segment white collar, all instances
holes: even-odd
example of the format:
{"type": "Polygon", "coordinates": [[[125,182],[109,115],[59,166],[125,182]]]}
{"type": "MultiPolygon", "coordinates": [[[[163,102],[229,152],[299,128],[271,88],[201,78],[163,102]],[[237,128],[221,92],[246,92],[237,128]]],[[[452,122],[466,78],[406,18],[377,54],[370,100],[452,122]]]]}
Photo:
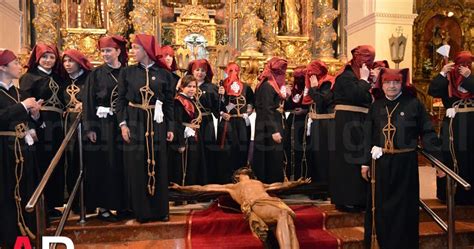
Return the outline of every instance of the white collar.
{"type": "Polygon", "coordinates": [[[13,86],[13,82],[11,80],[9,84],[2,82],[4,81],[0,81],[0,86],[1,86],[7,90],[7,91],[13,86]]]}
{"type": "Polygon", "coordinates": [[[148,69],[154,65],[156,63],[153,61],[150,63],[152,64],[146,65],[142,63],[139,63],[146,69],[148,69]]]}
{"type": "Polygon", "coordinates": [[[41,71],[49,75],[52,73],[52,70],[47,70],[41,66],[39,65],[36,67],[41,71]]]}
{"type": "Polygon", "coordinates": [[[401,90],[400,93],[398,95],[391,99],[389,97],[385,96],[388,100],[393,101],[397,99],[401,96],[402,92],[401,90]]]}
{"type": "Polygon", "coordinates": [[[72,74],[74,75],[69,74],[69,77],[73,80],[74,80],[80,77],[84,72],[84,71],[81,67],[80,71],[77,71],[79,72],[72,74]]]}
{"type": "Polygon", "coordinates": [[[186,97],[190,99],[194,99],[194,98],[192,95],[191,97],[187,95],[182,92],[178,93],[181,94],[181,95],[186,97]]]}
{"type": "Polygon", "coordinates": [[[198,81],[198,87],[205,83],[205,80],[200,83],[198,81]]]}

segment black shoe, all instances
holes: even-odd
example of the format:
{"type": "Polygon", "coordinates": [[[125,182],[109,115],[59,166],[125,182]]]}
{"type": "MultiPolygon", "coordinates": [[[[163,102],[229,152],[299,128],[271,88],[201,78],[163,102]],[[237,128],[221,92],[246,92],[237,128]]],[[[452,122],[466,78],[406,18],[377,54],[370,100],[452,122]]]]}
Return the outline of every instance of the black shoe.
{"type": "Polygon", "coordinates": [[[121,211],[117,211],[116,219],[117,218],[119,220],[131,219],[134,216],[132,211],[128,210],[119,210],[121,211]]]}
{"type": "Polygon", "coordinates": [[[97,218],[103,221],[110,222],[116,222],[118,221],[117,217],[113,214],[112,214],[110,210],[105,210],[107,211],[99,211],[97,218]]]}
{"type": "Polygon", "coordinates": [[[157,221],[168,222],[170,219],[169,215],[164,215],[166,216],[159,217],[157,220],[157,221]]]}
{"type": "Polygon", "coordinates": [[[365,210],[365,208],[360,206],[354,205],[336,205],[336,209],[343,212],[354,213],[359,213],[365,210]]]}
{"type": "Polygon", "coordinates": [[[48,211],[48,216],[50,219],[54,219],[61,218],[63,214],[60,210],[54,208],[49,210],[48,211]]]}

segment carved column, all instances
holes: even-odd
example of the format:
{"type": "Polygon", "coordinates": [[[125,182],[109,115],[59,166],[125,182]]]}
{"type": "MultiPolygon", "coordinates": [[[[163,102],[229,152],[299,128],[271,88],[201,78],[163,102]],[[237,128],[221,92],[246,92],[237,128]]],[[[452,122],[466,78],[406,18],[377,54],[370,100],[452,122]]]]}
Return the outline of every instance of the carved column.
{"type": "Polygon", "coordinates": [[[125,7],[127,3],[127,0],[109,0],[107,1],[108,15],[108,28],[107,33],[113,35],[117,34],[118,35],[125,35],[125,34],[128,29],[128,21],[125,15],[125,7]]]}
{"type": "Polygon", "coordinates": [[[156,2],[153,0],[138,0],[134,2],[134,10],[129,13],[130,17],[130,22],[133,26],[136,34],[142,34],[157,35],[156,27],[157,29],[157,17],[156,2]]]}
{"type": "Polygon", "coordinates": [[[333,42],[337,40],[337,34],[333,27],[333,22],[337,17],[340,13],[332,8],[332,0],[319,0],[316,7],[316,17],[314,21],[314,25],[316,26],[316,39],[314,40],[315,52],[317,58],[324,59],[333,59],[334,55],[333,42]]]}
{"type": "Polygon", "coordinates": [[[263,16],[264,23],[264,27],[262,29],[262,50],[265,55],[273,55],[277,53],[278,47],[278,41],[277,37],[278,27],[278,21],[279,15],[277,11],[275,10],[276,0],[265,0],[261,7],[261,12],[263,16]]]}
{"type": "Polygon", "coordinates": [[[33,24],[36,31],[36,42],[41,42],[51,44],[56,44],[58,40],[58,29],[57,24],[59,23],[60,15],[60,9],[59,5],[51,0],[35,0],[33,2],[36,6],[36,17],[32,20],[33,24]]]}

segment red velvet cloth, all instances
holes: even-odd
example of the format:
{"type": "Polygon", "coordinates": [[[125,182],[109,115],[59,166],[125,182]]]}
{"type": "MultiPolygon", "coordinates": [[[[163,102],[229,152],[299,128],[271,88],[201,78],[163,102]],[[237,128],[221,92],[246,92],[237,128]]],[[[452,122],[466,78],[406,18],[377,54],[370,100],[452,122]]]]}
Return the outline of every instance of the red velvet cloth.
{"type": "Polygon", "coordinates": [[[180,93],[181,94],[177,94],[175,98],[176,99],[182,104],[186,112],[189,116],[190,118],[194,118],[195,108],[194,109],[194,104],[187,98],[180,93]]]}
{"type": "MultiPolygon", "coordinates": [[[[248,222],[244,218],[242,213],[226,213],[216,204],[214,204],[206,210],[195,212],[192,211],[188,216],[187,243],[186,248],[199,249],[206,249],[210,248],[217,249],[245,249],[263,248],[262,242],[251,234],[248,222]]],[[[300,248],[305,249],[338,249],[339,240],[333,236],[324,229],[324,213],[316,207],[308,206],[290,206],[296,212],[295,226],[300,248]]]]}
{"type": "Polygon", "coordinates": [[[232,96],[240,96],[242,92],[243,88],[243,85],[239,77],[240,69],[240,68],[236,63],[232,62],[227,65],[225,71],[228,77],[224,80],[223,85],[224,87],[227,95],[232,96]]]}
{"type": "Polygon", "coordinates": [[[74,49],[70,49],[63,52],[63,59],[64,61],[64,57],[67,56],[80,65],[80,66],[83,70],[90,71],[93,67],[93,66],[85,55],[79,51],[74,49]]]}
{"type": "Polygon", "coordinates": [[[462,92],[457,89],[461,84],[464,78],[459,72],[459,68],[462,66],[467,67],[471,70],[473,60],[474,58],[470,51],[460,51],[456,56],[454,60],[455,64],[453,68],[449,73],[448,79],[450,82],[449,86],[450,88],[450,97],[454,96],[461,99],[474,98],[474,94],[469,92],[462,92]]]}
{"type": "Polygon", "coordinates": [[[0,66],[5,66],[9,64],[12,61],[18,58],[16,56],[12,51],[5,49],[7,50],[0,50],[0,66]]]}

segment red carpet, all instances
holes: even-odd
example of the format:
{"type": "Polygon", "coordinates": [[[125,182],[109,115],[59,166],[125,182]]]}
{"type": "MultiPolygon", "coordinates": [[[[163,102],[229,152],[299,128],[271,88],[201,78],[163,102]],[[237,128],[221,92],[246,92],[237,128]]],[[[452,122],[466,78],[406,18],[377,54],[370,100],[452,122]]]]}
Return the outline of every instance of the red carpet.
{"type": "MultiPolygon", "coordinates": [[[[262,243],[255,237],[251,233],[248,223],[240,213],[231,213],[225,212],[214,203],[206,210],[195,212],[191,212],[188,218],[187,248],[191,249],[217,249],[221,248],[230,249],[240,249],[238,248],[252,249],[263,248],[262,243]]],[[[296,212],[296,220],[295,224],[297,232],[300,248],[315,249],[338,249],[338,240],[330,234],[324,230],[324,215],[322,211],[315,207],[309,206],[290,206],[296,212]]]]}

